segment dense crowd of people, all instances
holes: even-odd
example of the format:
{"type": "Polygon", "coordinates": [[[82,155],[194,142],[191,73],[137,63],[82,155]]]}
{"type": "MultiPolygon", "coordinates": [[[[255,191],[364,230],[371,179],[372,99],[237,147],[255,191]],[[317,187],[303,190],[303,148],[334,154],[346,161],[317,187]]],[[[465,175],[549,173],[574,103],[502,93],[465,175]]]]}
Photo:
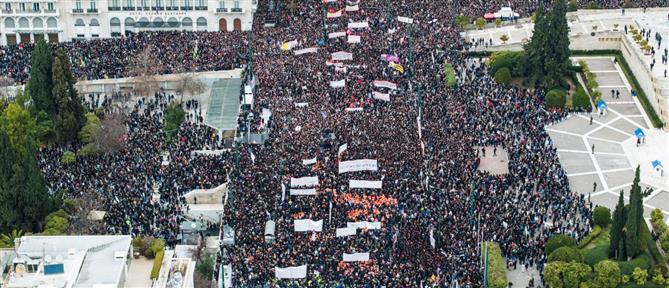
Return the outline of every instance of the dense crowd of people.
{"type": "MultiPolygon", "coordinates": [[[[564,119],[566,112],[543,110],[544,92],[495,83],[481,59],[468,58],[461,52],[465,45],[453,23],[455,13],[476,16],[509,5],[509,1],[460,1],[457,7],[431,0],[386,1],[382,0],[340,0],[336,1],[295,1],[296,9],[282,9],[268,1],[260,1],[253,26],[253,77],[247,70],[246,79],[255,83],[255,107],[242,113],[239,122],[241,132],[272,132],[264,144],[244,144],[220,155],[200,155],[194,150],[222,148],[221,140],[203,121],[197,101],[181,103],[189,114],[176,133],[164,131],[164,111],[175,98],[162,92],[137,101],[126,119],[127,136],[122,150],[79,158],[69,165],[60,162],[62,153],[79,147],[43,147],[39,161],[51,191],[65,191],[74,197],[89,193],[99,195],[98,208],[107,212],[104,220],[106,232],[157,236],[174,245],[187,208],[183,194],[193,189],[211,188],[226,182],[234,203],[227,206],[221,224],[233,226],[235,245],[222,245],[216,260],[216,276],[224,263],[233,266],[233,287],[454,287],[483,287],[480,242],[497,241],[510,266],[534,267],[541,270],[546,260],[542,247],[550,234],[567,233],[579,239],[590,231],[591,213],[580,191],[572,191],[553,144],[544,127],[564,119]],[[497,174],[479,168],[483,146],[508,154],[508,174],[497,174]],[[295,267],[307,264],[307,277],[277,280],[275,268],[295,267]],[[343,161],[375,159],[377,168],[339,173],[343,161]],[[321,232],[295,232],[296,220],[323,220],[321,232]],[[336,231],[354,222],[379,223],[379,227],[359,228],[354,235],[338,237],[336,231]],[[453,65],[458,76],[456,87],[446,87],[445,62],[453,65]],[[265,223],[270,220],[276,222],[275,239],[265,242],[265,223]],[[369,261],[345,262],[343,254],[369,253],[369,261]],[[355,180],[380,181],[382,188],[350,186],[355,180]],[[291,184],[300,177],[317,177],[318,184],[291,184]],[[316,195],[292,195],[292,190],[312,190],[316,195]],[[276,27],[265,27],[264,18],[276,18],[276,27]],[[271,122],[258,116],[271,110],[271,122]],[[322,26],[324,8],[329,12],[322,26]]],[[[131,76],[132,56],[149,47],[160,56],[165,73],[230,69],[246,64],[247,38],[239,32],[145,32],[126,38],[52,44],[69,50],[74,72],[79,79],[131,76]]],[[[0,72],[24,83],[29,78],[31,44],[0,48],[0,72]]],[[[110,103],[129,97],[113,95],[84,97],[87,109],[106,115],[117,112],[110,103]]],[[[532,13],[538,1],[511,1],[511,6],[524,17],[532,13]]],[[[620,8],[624,1],[577,1],[581,7],[596,2],[601,8],[620,8]]],[[[666,0],[633,1],[638,6],[667,6],[666,0]]]]}
{"type": "MultiPolygon", "coordinates": [[[[184,194],[192,190],[213,188],[224,183],[231,168],[229,154],[213,155],[204,155],[192,152],[202,149],[212,150],[219,148],[216,134],[198,120],[195,104],[185,108],[189,115],[173,136],[163,130],[164,123],[163,114],[169,103],[175,100],[173,95],[158,93],[152,97],[138,99],[122,126],[127,126],[127,136],[123,142],[124,148],[110,153],[101,153],[77,157],[74,163],[63,164],[60,157],[65,151],[75,150],[79,147],[45,147],[41,149],[40,164],[47,184],[51,192],[63,191],[68,197],[78,197],[85,194],[97,195],[94,207],[105,212],[104,225],[107,233],[162,237],[170,245],[176,244],[180,223],[185,219],[183,211],[187,209],[184,194]]],[[[118,95],[104,96],[90,95],[84,98],[85,106],[93,111],[101,107],[101,119],[114,113],[122,113],[114,103],[130,97],[118,95]]]]}

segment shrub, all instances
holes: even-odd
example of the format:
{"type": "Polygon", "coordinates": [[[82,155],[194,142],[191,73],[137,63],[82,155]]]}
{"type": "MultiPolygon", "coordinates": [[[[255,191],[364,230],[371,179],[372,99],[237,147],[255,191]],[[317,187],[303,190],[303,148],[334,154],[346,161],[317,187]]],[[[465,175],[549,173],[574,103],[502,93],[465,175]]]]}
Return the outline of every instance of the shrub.
{"type": "Polygon", "coordinates": [[[45,223],[44,228],[45,231],[48,230],[53,233],[57,233],[57,235],[61,235],[66,233],[66,232],[69,227],[69,220],[65,218],[57,216],[53,216],[49,221],[45,223]]]}
{"type": "Polygon", "coordinates": [[[602,231],[601,227],[597,225],[595,225],[590,233],[585,237],[578,243],[578,248],[581,249],[585,248],[589,243],[600,235],[602,231]]]}
{"type": "Polygon", "coordinates": [[[585,263],[591,266],[593,266],[602,261],[608,259],[608,256],[609,244],[604,244],[606,245],[601,245],[593,248],[589,250],[585,253],[584,260],[585,263]]]}
{"type": "Polygon", "coordinates": [[[651,212],[651,225],[652,223],[654,229],[657,233],[662,234],[667,230],[667,226],[665,221],[664,220],[664,215],[661,209],[657,208],[651,212]]]}
{"type": "Polygon", "coordinates": [[[69,214],[74,214],[78,211],[80,207],[80,203],[79,200],[75,199],[67,198],[63,200],[62,205],[63,209],[69,214]]]}
{"type": "Polygon", "coordinates": [[[512,78],[509,69],[506,67],[504,67],[500,69],[494,74],[494,78],[497,83],[504,84],[508,84],[510,83],[512,78]]]}
{"type": "Polygon", "coordinates": [[[76,154],[70,151],[66,151],[62,154],[61,159],[61,163],[64,165],[68,165],[75,162],[76,160],[76,154]]]}
{"type": "Polygon", "coordinates": [[[489,266],[488,271],[489,287],[494,288],[506,288],[508,284],[505,262],[502,255],[501,250],[498,243],[492,242],[486,242],[488,249],[488,256],[489,266]]]}
{"type": "Polygon", "coordinates": [[[584,110],[589,111],[591,110],[591,103],[588,96],[585,91],[582,87],[578,87],[576,91],[572,97],[572,106],[575,108],[580,108],[584,110]]]}
{"type": "Polygon", "coordinates": [[[196,266],[196,270],[200,275],[206,279],[207,279],[211,278],[213,274],[214,260],[214,256],[211,254],[207,254],[196,266]]]}
{"type": "Polygon", "coordinates": [[[563,108],[566,102],[566,94],[564,90],[556,89],[554,89],[549,91],[546,95],[545,100],[545,105],[550,108],[563,108]]]}
{"type": "Polygon", "coordinates": [[[152,250],[154,255],[157,255],[157,253],[164,250],[165,244],[164,246],[164,241],[161,239],[157,238],[155,239],[154,239],[149,248],[151,250],[152,250]]]}
{"type": "Polygon", "coordinates": [[[455,70],[451,64],[445,62],[444,67],[444,72],[446,76],[446,86],[451,88],[455,86],[456,84],[456,74],[455,70]]]}
{"type": "Polygon", "coordinates": [[[165,125],[164,129],[166,132],[171,131],[177,130],[185,118],[185,112],[182,107],[180,102],[174,102],[170,103],[168,107],[165,111],[165,125]]]}
{"type": "Polygon", "coordinates": [[[638,267],[637,267],[633,269],[632,277],[638,285],[643,285],[645,284],[648,277],[648,273],[646,269],[642,269],[638,267]]]}
{"type": "Polygon", "coordinates": [[[576,243],[574,239],[568,235],[566,234],[557,234],[552,236],[551,236],[546,243],[544,248],[545,250],[546,255],[549,255],[558,248],[567,246],[568,247],[576,247],[576,243]]]}
{"type": "Polygon", "coordinates": [[[618,265],[622,274],[628,275],[632,275],[634,269],[638,267],[642,269],[647,269],[651,267],[651,259],[649,255],[644,253],[629,261],[618,261],[618,265]]]}
{"type": "Polygon", "coordinates": [[[482,17],[480,17],[475,20],[475,24],[476,26],[479,30],[484,28],[486,24],[486,20],[482,17]]]}
{"type": "Polygon", "coordinates": [[[569,247],[565,246],[566,247],[561,247],[552,252],[548,257],[548,262],[560,261],[568,263],[571,262],[583,262],[583,257],[581,253],[577,249],[573,247],[569,247]]]}
{"type": "Polygon", "coordinates": [[[143,240],[141,237],[137,236],[132,239],[132,245],[135,252],[141,252],[139,251],[143,245],[143,240]]]}
{"type": "Polygon", "coordinates": [[[468,24],[469,26],[470,21],[469,17],[464,15],[460,15],[456,16],[456,24],[460,29],[465,28],[468,24]]]}
{"type": "Polygon", "coordinates": [[[153,265],[150,276],[152,280],[154,280],[158,278],[161,269],[163,257],[164,257],[164,251],[160,251],[154,256],[156,256],[154,260],[153,265]]]}
{"type": "Polygon", "coordinates": [[[93,155],[98,154],[99,150],[95,144],[96,143],[89,143],[85,145],[77,151],[77,156],[82,157],[92,156],[93,155]]]}
{"type": "Polygon", "coordinates": [[[495,52],[496,53],[491,54],[488,60],[488,64],[490,68],[490,74],[495,75],[498,70],[504,67],[506,67],[512,72],[512,76],[519,77],[525,77],[528,69],[529,62],[527,57],[524,52],[505,51],[495,52]]]}
{"type": "Polygon", "coordinates": [[[571,0],[569,1],[568,10],[570,12],[574,12],[578,10],[578,5],[576,0],[571,0]]]}
{"type": "Polygon", "coordinates": [[[86,119],[86,123],[79,132],[79,137],[82,142],[86,144],[93,142],[96,135],[100,129],[100,120],[94,113],[88,113],[85,115],[86,119]]]}
{"type": "Polygon", "coordinates": [[[610,209],[602,206],[597,206],[593,211],[593,222],[597,225],[602,226],[600,227],[605,228],[610,224],[611,220],[611,216],[610,209]]]}

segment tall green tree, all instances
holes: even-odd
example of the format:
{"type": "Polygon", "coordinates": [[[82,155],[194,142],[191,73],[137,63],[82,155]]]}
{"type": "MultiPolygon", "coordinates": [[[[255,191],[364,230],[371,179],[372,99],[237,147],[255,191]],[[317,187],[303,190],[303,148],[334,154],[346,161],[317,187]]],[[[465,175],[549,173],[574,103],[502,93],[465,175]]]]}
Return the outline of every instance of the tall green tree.
{"type": "MultiPolygon", "coordinates": [[[[15,157],[13,148],[7,135],[3,129],[0,129],[0,201],[9,198],[9,189],[10,187],[9,182],[13,174],[12,165],[15,157]]],[[[0,204],[0,232],[8,232],[12,226],[8,225],[4,220],[4,215],[11,211],[3,211],[11,207],[0,204]]]]}
{"type": "Polygon", "coordinates": [[[51,93],[53,88],[52,73],[53,58],[50,46],[43,40],[38,40],[32,53],[32,65],[29,83],[29,94],[34,101],[34,106],[35,112],[40,111],[44,111],[51,115],[55,115],[57,108],[51,93]]]}
{"type": "Polygon", "coordinates": [[[566,72],[569,67],[569,57],[571,54],[569,48],[570,41],[568,37],[569,29],[567,22],[566,15],[567,9],[565,0],[556,0],[547,18],[548,26],[544,44],[546,50],[544,59],[546,76],[545,82],[547,87],[551,88],[559,85],[566,72]]]}
{"type": "Polygon", "coordinates": [[[618,260],[622,260],[626,259],[624,240],[625,238],[623,228],[624,230],[626,219],[626,210],[623,196],[623,192],[621,189],[618,201],[613,216],[613,221],[610,232],[610,239],[609,256],[613,258],[618,260]]]}
{"type": "Polygon", "coordinates": [[[524,48],[528,56],[530,64],[530,68],[531,82],[535,83],[542,83],[544,80],[545,71],[544,70],[544,62],[546,55],[546,29],[548,28],[543,1],[539,1],[539,4],[535,13],[535,20],[534,31],[530,41],[524,48]]]}
{"type": "Polygon", "coordinates": [[[57,51],[53,67],[53,87],[52,94],[55,100],[57,108],[57,113],[55,117],[54,123],[57,141],[62,144],[68,144],[76,141],[78,132],[85,123],[84,109],[74,87],[75,81],[71,73],[69,59],[62,48],[57,51]]]}
{"type": "Polygon", "coordinates": [[[36,144],[33,140],[37,134],[37,125],[34,119],[27,110],[24,109],[16,103],[10,103],[0,116],[0,129],[4,130],[7,135],[14,150],[18,158],[22,157],[26,152],[25,148],[28,143],[36,144]]]}
{"type": "Polygon", "coordinates": [[[625,225],[625,244],[627,257],[632,258],[636,257],[641,251],[641,225],[645,225],[643,217],[643,206],[641,192],[641,188],[639,184],[640,180],[640,167],[638,166],[635,173],[635,176],[630,193],[629,208],[625,225]]]}

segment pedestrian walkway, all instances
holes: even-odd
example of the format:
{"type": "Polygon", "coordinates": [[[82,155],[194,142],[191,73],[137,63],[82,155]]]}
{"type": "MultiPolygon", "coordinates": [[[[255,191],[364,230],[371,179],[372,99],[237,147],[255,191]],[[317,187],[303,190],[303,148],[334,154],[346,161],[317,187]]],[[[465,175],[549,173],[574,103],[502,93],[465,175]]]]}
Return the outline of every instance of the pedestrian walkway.
{"type": "Polygon", "coordinates": [[[559,123],[546,128],[557,149],[561,163],[567,174],[572,190],[591,198],[593,204],[614,208],[620,191],[624,189],[626,201],[634,178],[634,171],[638,165],[641,170],[641,185],[643,189],[651,188],[655,191],[644,199],[644,217],[650,217],[650,212],[655,208],[661,208],[669,216],[669,179],[666,173],[662,176],[652,168],[652,161],[659,160],[666,165],[669,161],[669,134],[658,129],[652,129],[648,117],[644,114],[638,99],[630,95],[631,87],[620,68],[611,57],[584,57],[577,60],[584,60],[595,74],[600,85],[599,89],[603,99],[609,107],[604,115],[592,114],[574,114],[559,123]],[[645,142],[637,147],[637,138],[633,132],[640,127],[646,135],[645,142]]]}

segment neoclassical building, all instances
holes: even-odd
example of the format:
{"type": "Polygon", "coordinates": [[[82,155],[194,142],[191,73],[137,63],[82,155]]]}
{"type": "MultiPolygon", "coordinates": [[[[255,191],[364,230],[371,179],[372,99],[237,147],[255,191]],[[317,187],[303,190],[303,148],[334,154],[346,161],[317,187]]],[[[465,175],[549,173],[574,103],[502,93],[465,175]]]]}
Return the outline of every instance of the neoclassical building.
{"type": "Polygon", "coordinates": [[[125,34],[152,30],[221,31],[244,30],[252,29],[253,14],[257,8],[257,0],[0,0],[0,45],[10,45],[25,42],[33,42],[37,39],[43,38],[49,41],[71,41],[75,39],[86,39],[119,37],[125,34]]]}

